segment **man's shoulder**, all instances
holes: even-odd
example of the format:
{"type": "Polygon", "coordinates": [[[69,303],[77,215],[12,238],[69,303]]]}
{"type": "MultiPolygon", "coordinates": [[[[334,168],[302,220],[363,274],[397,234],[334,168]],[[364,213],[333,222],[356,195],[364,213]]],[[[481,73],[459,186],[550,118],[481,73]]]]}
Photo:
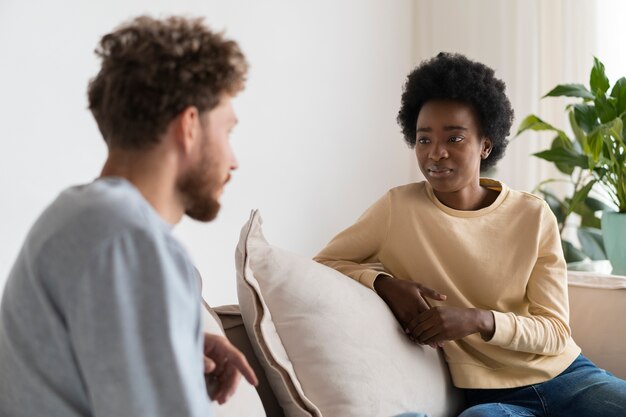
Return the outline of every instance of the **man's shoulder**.
{"type": "Polygon", "coordinates": [[[176,268],[187,268],[189,259],[185,251],[172,235],[168,225],[164,222],[135,188],[122,182],[97,180],[93,183],[69,188],[62,192],[57,198],[42,214],[31,229],[16,262],[14,274],[18,275],[33,274],[50,288],[66,288],[91,276],[96,269],[111,270],[111,262],[116,259],[134,264],[137,258],[142,259],[157,256],[169,259],[176,268]]]}
{"type": "Polygon", "coordinates": [[[169,236],[168,227],[158,216],[137,190],[124,180],[95,180],[93,183],[71,187],[62,192],[42,214],[32,228],[26,242],[33,252],[52,253],[61,251],[74,254],[73,258],[81,257],[86,258],[104,242],[113,240],[118,236],[134,233],[156,236],[169,236]]]}
{"type": "Polygon", "coordinates": [[[146,229],[166,230],[166,226],[139,192],[139,191],[127,182],[120,179],[107,179],[95,181],[89,184],[72,187],[67,189],[51,204],[42,217],[49,216],[56,224],[59,229],[75,230],[85,232],[92,231],[101,238],[109,234],[123,230],[146,229]]]}

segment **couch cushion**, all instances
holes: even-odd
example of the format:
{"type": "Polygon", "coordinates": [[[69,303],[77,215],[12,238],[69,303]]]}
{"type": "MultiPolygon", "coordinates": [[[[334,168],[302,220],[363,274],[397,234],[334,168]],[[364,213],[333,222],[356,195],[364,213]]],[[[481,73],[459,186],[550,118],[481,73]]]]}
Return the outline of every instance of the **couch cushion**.
{"type": "Polygon", "coordinates": [[[452,386],[441,352],[431,348],[412,344],[404,334],[386,305],[375,293],[347,277],[307,258],[293,254],[268,244],[262,233],[260,215],[254,210],[250,219],[243,229],[236,253],[238,293],[243,319],[250,339],[286,416],[389,416],[408,411],[426,412],[430,417],[455,415],[461,402],[461,393],[452,386]]]}

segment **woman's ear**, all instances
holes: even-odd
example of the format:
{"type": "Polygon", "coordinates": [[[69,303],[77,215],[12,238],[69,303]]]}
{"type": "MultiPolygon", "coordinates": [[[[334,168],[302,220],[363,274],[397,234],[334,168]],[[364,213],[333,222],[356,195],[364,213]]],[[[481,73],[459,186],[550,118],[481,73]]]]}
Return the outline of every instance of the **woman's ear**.
{"type": "Polygon", "coordinates": [[[486,137],[485,136],[481,142],[481,159],[486,159],[490,154],[492,150],[492,142],[490,138],[486,137]]]}

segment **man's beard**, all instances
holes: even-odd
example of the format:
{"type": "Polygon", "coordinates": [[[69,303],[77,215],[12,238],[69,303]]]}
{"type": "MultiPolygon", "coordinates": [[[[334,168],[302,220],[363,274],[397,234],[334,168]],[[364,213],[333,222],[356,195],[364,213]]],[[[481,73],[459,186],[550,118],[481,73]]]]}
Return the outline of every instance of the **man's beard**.
{"type": "Polygon", "coordinates": [[[204,222],[208,222],[215,219],[220,209],[220,203],[214,196],[223,184],[217,174],[212,171],[213,164],[209,157],[203,152],[202,160],[191,170],[183,177],[178,182],[178,190],[183,195],[185,207],[185,213],[193,219],[204,222]]]}

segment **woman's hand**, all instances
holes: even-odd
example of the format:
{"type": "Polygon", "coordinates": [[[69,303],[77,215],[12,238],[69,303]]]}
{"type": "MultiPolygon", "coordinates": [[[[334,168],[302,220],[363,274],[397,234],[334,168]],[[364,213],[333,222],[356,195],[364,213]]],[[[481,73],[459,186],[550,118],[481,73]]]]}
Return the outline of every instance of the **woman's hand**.
{"type": "Polygon", "coordinates": [[[415,341],[413,337],[409,334],[409,330],[415,327],[418,323],[418,318],[420,314],[429,310],[431,308],[425,298],[440,301],[445,301],[447,296],[440,294],[434,290],[412,281],[396,279],[386,275],[379,275],[376,279],[374,285],[376,291],[389,307],[402,327],[411,339],[415,341]]]}
{"type": "Polygon", "coordinates": [[[457,340],[474,333],[480,333],[483,340],[490,340],[495,330],[495,323],[492,311],[470,308],[462,308],[441,306],[432,308],[419,314],[416,325],[409,329],[411,336],[420,343],[425,344],[440,344],[445,341],[450,340],[457,340]]]}

